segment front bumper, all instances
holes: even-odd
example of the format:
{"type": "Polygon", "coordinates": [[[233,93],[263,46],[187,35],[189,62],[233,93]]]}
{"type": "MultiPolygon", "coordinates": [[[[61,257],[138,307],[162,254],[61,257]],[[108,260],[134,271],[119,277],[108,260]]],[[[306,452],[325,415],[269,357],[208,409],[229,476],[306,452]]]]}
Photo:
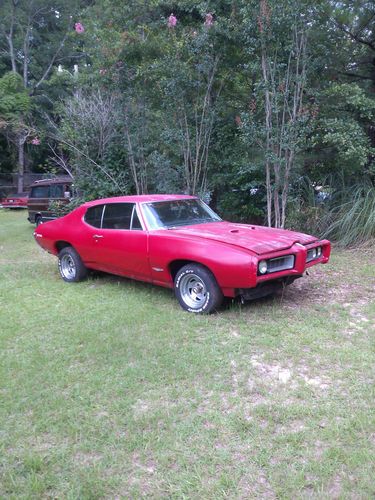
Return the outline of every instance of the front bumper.
{"type": "Polygon", "coordinates": [[[303,245],[299,243],[295,243],[291,248],[277,255],[276,258],[274,253],[267,254],[259,256],[258,262],[265,260],[268,261],[277,260],[277,258],[292,256],[294,259],[293,267],[287,269],[274,272],[268,272],[262,275],[258,273],[255,287],[264,282],[268,282],[283,278],[292,277],[300,277],[309,268],[317,264],[326,264],[329,260],[331,247],[329,240],[320,240],[307,245],[303,245]],[[322,252],[320,256],[312,260],[308,261],[308,253],[310,249],[322,247],[322,252]]]}
{"type": "Polygon", "coordinates": [[[302,277],[302,275],[296,275],[261,283],[253,288],[240,288],[235,290],[235,296],[240,296],[243,301],[252,300],[264,297],[282,290],[282,289],[291,284],[298,278],[302,277]]]}

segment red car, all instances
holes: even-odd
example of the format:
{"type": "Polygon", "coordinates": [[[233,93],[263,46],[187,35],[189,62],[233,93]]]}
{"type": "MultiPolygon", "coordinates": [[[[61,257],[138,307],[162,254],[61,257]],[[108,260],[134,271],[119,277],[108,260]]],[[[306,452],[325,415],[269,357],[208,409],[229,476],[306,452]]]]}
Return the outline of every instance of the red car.
{"type": "Polygon", "coordinates": [[[140,280],[174,289],[177,299],[184,310],[197,313],[209,313],[219,308],[224,297],[240,297],[245,300],[261,297],[272,293],[302,276],[306,269],[314,265],[328,262],[330,253],[330,242],[297,232],[258,226],[225,222],[197,197],[183,195],[141,195],[103,199],[85,203],[64,217],[41,225],[34,231],[34,237],[41,247],[58,257],[58,266],[62,279],[68,282],[75,282],[85,278],[89,268],[140,280]]]}
{"type": "Polygon", "coordinates": [[[22,193],[18,193],[9,195],[8,197],[4,198],[3,199],[0,206],[3,208],[19,209],[20,208],[27,208],[28,194],[29,193],[23,192],[22,193]]]}

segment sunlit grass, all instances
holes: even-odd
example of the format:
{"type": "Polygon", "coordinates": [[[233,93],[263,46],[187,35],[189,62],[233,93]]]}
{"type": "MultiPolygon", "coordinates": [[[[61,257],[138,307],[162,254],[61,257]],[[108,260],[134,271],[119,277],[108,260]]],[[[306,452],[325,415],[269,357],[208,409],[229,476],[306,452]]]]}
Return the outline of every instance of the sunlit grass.
{"type": "Polygon", "coordinates": [[[79,284],[66,284],[59,278],[55,258],[42,251],[35,243],[25,213],[2,211],[0,215],[0,399],[0,496],[6,498],[32,497],[73,498],[138,498],[142,496],[184,498],[351,497],[370,498],[374,493],[374,337],[374,252],[334,252],[331,264],[312,271],[312,276],[296,282],[282,297],[257,301],[242,307],[236,302],[213,316],[196,316],[182,312],[171,291],[106,275],[94,276],[79,284]]]}

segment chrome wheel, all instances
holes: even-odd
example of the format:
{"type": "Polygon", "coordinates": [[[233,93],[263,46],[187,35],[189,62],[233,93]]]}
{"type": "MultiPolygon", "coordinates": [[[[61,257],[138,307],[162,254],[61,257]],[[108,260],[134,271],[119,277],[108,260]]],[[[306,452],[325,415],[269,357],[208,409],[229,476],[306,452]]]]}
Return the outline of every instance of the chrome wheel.
{"type": "Polygon", "coordinates": [[[76,276],[76,266],[74,261],[71,255],[67,254],[66,254],[61,257],[59,264],[60,270],[62,277],[69,281],[74,279],[76,276]]]}
{"type": "Polygon", "coordinates": [[[83,263],[79,255],[75,249],[69,246],[64,248],[59,252],[58,259],[58,266],[60,274],[64,281],[69,282],[77,282],[83,279],[87,276],[87,269],[83,263]]]}
{"type": "Polygon", "coordinates": [[[198,275],[194,274],[187,274],[181,278],[180,285],[180,290],[181,298],[189,308],[194,309],[201,309],[206,302],[207,298],[207,289],[206,285],[202,279],[198,275]]]}

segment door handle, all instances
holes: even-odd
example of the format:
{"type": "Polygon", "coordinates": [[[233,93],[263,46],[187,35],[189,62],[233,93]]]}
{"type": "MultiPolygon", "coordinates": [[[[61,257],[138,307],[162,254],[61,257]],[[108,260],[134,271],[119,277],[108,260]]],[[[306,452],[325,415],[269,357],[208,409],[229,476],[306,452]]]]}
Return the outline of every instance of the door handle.
{"type": "Polygon", "coordinates": [[[97,234],[93,235],[93,238],[98,239],[99,238],[103,238],[103,235],[100,235],[97,234]]]}

